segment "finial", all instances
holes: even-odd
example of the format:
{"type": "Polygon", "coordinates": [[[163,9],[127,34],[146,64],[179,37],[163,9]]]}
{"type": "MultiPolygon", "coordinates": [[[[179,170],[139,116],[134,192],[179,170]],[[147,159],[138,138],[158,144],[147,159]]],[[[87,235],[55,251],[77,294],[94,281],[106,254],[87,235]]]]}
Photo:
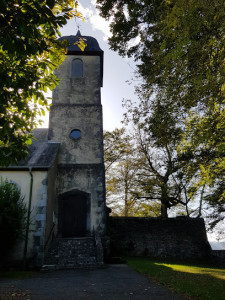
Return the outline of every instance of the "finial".
{"type": "Polygon", "coordinates": [[[81,37],[80,26],[81,25],[77,22],[77,18],[75,18],[75,20],[76,26],[78,30],[76,36],[81,37]]]}
{"type": "Polygon", "coordinates": [[[78,30],[76,36],[81,37],[81,34],[80,29],[78,24],[78,30]]]}

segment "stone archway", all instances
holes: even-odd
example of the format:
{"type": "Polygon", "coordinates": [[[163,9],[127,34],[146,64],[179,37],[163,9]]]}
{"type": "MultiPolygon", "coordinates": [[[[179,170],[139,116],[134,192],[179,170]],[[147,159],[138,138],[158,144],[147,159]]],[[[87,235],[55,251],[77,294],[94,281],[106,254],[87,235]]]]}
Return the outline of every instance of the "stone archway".
{"type": "Polygon", "coordinates": [[[90,221],[90,198],[89,194],[76,190],[74,190],[69,192],[65,193],[60,196],[60,211],[59,215],[60,219],[59,226],[59,235],[62,237],[81,237],[86,236],[90,231],[89,225],[90,221]]]}

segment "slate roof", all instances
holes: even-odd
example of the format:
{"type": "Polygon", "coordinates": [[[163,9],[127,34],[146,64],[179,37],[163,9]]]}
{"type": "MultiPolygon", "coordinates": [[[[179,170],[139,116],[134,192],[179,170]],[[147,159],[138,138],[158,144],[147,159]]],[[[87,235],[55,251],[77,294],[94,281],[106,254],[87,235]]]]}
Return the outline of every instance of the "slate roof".
{"type": "MultiPolygon", "coordinates": [[[[60,144],[60,143],[56,142],[48,141],[47,136],[48,138],[48,128],[39,128],[41,129],[36,129],[33,131],[33,135],[34,135],[36,139],[33,139],[32,145],[29,148],[30,153],[29,154],[25,161],[20,161],[18,165],[13,165],[6,168],[8,169],[26,169],[31,167],[34,169],[47,169],[51,167],[56,159],[60,144]]],[[[7,169],[5,168],[0,168],[3,169],[7,169]]]]}
{"type": "Polygon", "coordinates": [[[61,41],[66,40],[70,41],[69,42],[69,43],[67,55],[74,54],[75,54],[74,51],[77,54],[86,55],[90,54],[101,55],[103,54],[103,50],[99,47],[98,41],[93,37],[89,36],[82,36],[79,30],[78,31],[76,35],[64,36],[58,39],[61,41]],[[83,38],[85,42],[87,45],[83,52],[77,45],[77,44],[74,45],[75,42],[79,41],[79,38],[83,38]]]}

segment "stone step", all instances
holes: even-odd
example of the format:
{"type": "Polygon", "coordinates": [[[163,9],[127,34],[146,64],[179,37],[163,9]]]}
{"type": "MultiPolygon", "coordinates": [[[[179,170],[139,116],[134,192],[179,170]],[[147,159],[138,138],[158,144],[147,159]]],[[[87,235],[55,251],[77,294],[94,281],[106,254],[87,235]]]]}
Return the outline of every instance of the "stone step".
{"type": "Polygon", "coordinates": [[[92,237],[85,237],[83,238],[57,238],[51,246],[45,256],[44,265],[55,266],[56,269],[63,269],[80,268],[84,267],[84,268],[103,265],[103,255],[99,249],[101,250],[102,245],[99,245],[99,239],[96,244],[96,240],[92,237]]]}

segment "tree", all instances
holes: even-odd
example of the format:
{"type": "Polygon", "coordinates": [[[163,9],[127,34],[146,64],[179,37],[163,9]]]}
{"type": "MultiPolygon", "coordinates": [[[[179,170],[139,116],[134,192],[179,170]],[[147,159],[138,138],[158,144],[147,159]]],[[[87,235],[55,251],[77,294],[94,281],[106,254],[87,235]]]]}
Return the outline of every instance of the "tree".
{"type": "Polygon", "coordinates": [[[3,180],[1,177],[0,186],[0,233],[1,239],[0,256],[2,261],[10,252],[18,240],[23,238],[25,226],[26,217],[27,209],[23,201],[24,199],[19,190],[16,184],[8,182],[8,180],[3,180]]]}
{"type": "Polygon", "coordinates": [[[137,158],[135,154],[135,149],[132,138],[125,130],[125,127],[120,129],[116,129],[112,132],[105,132],[104,137],[104,155],[105,159],[107,200],[107,204],[113,211],[113,215],[117,214],[126,216],[131,215],[131,212],[134,206],[134,199],[132,195],[137,188],[136,183],[136,174],[138,169],[137,158]]]}
{"type": "Polygon", "coordinates": [[[107,172],[114,163],[120,161],[125,152],[126,143],[123,137],[125,133],[125,128],[120,128],[122,129],[115,128],[112,132],[108,131],[104,132],[104,155],[105,171],[107,172]]]}
{"type": "MultiPolygon", "coordinates": [[[[64,57],[66,46],[66,42],[62,45],[56,38],[60,36],[59,27],[65,25],[68,19],[72,17],[81,17],[77,10],[77,1],[65,0],[3,0],[0,4],[0,62],[1,66],[0,75],[0,88],[1,94],[0,117],[0,165],[6,165],[17,163],[20,159],[24,159],[28,152],[27,146],[31,143],[32,129],[39,123],[38,118],[44,114],[44,108],[49,106],[49,100],[45,95],[48,89],[52,90],[57,85],[58,81],[53,73],[54,69],[58,67],[64,57]]],[[[81,42],[81,48],[85,45],[81,42]]]]}
{"type": "Polygon", "coordinates": [[[137,199],[143,199],[155,201],[161,204],[161,216],[166,219],[168,215],[168,209],[175,206],[180,205],[184,206],[186,210],[186,214],[189,215],[188,205],[191,200],[187,191],[189,187],[183,170],[187,163],[177,152],[177,147],[182,136],[182,115],[171,111],[166,102],[161,99],[161,101],[154,100],[150,101],[145,95],[141,94],[138,106],[128,100],[125,105],[127,109],[126,121],[133,124],[136,131],[135,137],[141,163],[139,168],[138,177],[139,188],[140,192],[135,194],[137,199]]]}
{"type": "Polygon", "coordinates": [[[208,0],[172,0],[168,1],[156,0],[146,0],[142,1],[130,0],[119,1],[97,0],[102,16],[112,20],[111,25],[112,36],[109,40],[111,48],[118,51],[122,55],[134,56],[137,62],[138,74],[142,77],[143,83],[140,89],[151,97],[153,95],[157,100],[166,99],[167,107],[171,113],[171,107],[176,107],[177,111],[182,110],[186,115],[186,120],[183,125],[183,136],[178,147],[179,154],[190,158],[190,164],[186,171],[186,176],[193,183],[193,188],[198,189],[207,185],[208,194],[212,189],[212,194],[217,196],[213,198],[215,203],[225,204],[225,190],[223,189],[225,180],[225,159],[224,155],[225,145],[224,133],[225,125],[225,64],[225,21],[224,17],[225,9],[223,0],[212,1],[208,0]]]}
{"type": "Polygon", "coordinates": [[[124,128],[116,129],[111,132],[105,132],[104,137],[104,150],[106,173],[106,194],[107,204],[112,210],[113,215],[146,217],[155,217],[160,215],[160,204],[152,200],[142,196],[144,192],[140,185],[140,181],[139,177],[142,170],[143,172],[143,162],[136,144],[136,137],[128,133],[124,128]]]}
{"type": "Polygon", "coordinates": [[[112,37],[109,39],[110,45],[113,50],[117,50],[120,54],[129,56],[133,55],[138,62],[138,70],[143,77],[150,88],[160,88],[156,92],[166,91],[167,95],[173,98],[174,101],[178,101],[187,108],[194,106],[200,102],[205,104],[212,98],[223,100],[224,74],[224,36],[225,26],[224,13],[225,9],[223,0],[202,0],[198,1],[190,0],[163,1],[151,0],[138,1],[130,0],[118,1],[98,0],[100,10],[103,17],[112,19],[111,26],[112,37]],[[137,43],[131,43],[135,38],[137,43]]]}

